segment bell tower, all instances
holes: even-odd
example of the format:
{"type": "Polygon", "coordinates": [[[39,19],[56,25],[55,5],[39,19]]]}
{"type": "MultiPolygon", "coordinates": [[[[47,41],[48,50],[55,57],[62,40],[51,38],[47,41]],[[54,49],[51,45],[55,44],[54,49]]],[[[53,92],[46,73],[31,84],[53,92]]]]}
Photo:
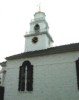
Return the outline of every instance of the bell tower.
{"type": "Polygon", "coordinates": [[[49,29],[48,23],[47,22],[45,18],[46,16],[44,12],[39,11],[34,14],[34,18],[35,19],[31,20],[30,25],[30,30],[29,34],[26,34],[25,37],[25,52],[39,50],[46,49],[50,47],[53,41],[53,40],[48,31],[49,29]]]}
{"type": "Polygon", "coordinates": [[[30,33],[34,33],[38,34],[39,33],[46,32],[47,30],[47,33],[49,28],[48,24],[45,19],[45,13],[43,12],[36,12],[34,15],[34,20],[32,20],[32,22],[30,24],[30,33]]]}

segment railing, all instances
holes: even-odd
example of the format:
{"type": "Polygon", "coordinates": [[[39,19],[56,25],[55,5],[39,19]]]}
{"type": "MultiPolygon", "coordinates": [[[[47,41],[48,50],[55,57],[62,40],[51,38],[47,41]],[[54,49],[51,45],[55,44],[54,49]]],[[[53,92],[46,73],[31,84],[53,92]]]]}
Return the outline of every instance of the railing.
{"type": "MultiPolygon", "coordinates": [[[[41,31],[37,31],[41,33],[42,32],[48,32],[48,29],[46,28],[42,29],[39,30],[41,31]]],[[[36,31],[28,31],[30,32],[26,32],[25,35],[27,35],[31,33],[32,35],[32,33],[36,33],[36,31]]]]}
{"type": "Polygon", "coordinates": [[[39,17],[41,18],[32,19],[31,22],[37,21],[39,21],[37,20],[42,21],[46,19],[43,17],[39,17]]]}

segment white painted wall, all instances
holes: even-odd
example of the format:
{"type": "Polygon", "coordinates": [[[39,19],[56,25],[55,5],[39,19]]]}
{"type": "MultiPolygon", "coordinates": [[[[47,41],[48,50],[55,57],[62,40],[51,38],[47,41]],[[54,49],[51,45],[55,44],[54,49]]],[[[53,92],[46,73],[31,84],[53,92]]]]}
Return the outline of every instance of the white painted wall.
{"type": "Polygon", "coordinates": [[[3,74],[0,70],[0,86],[2,86],[2,82],[3,74]]]}
{"type": "Polygon", "coordinates": [[[0,86],[4,86],[5,75],[6,71],[5,73],[5,67],[2,67],[1,71],[0,69],[0,86]]]}
{"type": "Polygon", "coordinates": [[[52,54],[54,55],[43,56],[27,58],[22,59],[12,60],[7,62],[7,69],[5,81],[5,99],[3,100],[79,100],[79,92],[77,88],[77,84],[76,71],[75,61],[77,60],[79,56],[79,52],[68,52],[70,53],[52,54]],[[33,82],[33,92],[25,92],[27,93],[19,92],[18,89],[18,84],[19,72],[19,68],[25,60],[29,60],[34,67],[34,71],[33,82]]]}
{"type": "Polygon", "coordinates": [[[32,51],[39,50],[46,49],[51,46],[49,44],[49,39],[46,34],[39,35],[39,34],[35,36],[24,37],[26,38],[25,41],[25,52],[28,51],[32,51]],[[38,42],[37,43],[33,43],[32,41],[33,37],[38,37],[38,42]]]}

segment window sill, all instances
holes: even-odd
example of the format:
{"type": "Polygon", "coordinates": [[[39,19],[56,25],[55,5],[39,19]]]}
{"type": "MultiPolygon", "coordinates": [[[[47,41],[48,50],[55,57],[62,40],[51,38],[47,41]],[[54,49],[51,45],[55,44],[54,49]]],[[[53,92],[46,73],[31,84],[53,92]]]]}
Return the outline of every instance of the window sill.
{"type": "Polygon", "coordinates": [[[19,93],[32,93],[34,91],[19,91],[19,93]]]}

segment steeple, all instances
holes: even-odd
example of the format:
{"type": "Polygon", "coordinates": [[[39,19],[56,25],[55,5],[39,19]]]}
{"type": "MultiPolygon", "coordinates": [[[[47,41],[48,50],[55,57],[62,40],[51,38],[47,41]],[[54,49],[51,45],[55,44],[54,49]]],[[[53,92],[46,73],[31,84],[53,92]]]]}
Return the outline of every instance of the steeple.
{"type": "Polygon", "coordinates": [[[49,27],[47,22],[45,18],[46,16],[44,12],[39,11],[34,14],[34,18],[35,19],[31,20],[30,25],[30,29],[29,34],[26,34],[25,37],[25,52],[29,51],[33,51],[37,50],[46,49],[50,47],[50,46],[53,41],[51,36],[50,35],[48,31],[49,31],[49,27]]]}

